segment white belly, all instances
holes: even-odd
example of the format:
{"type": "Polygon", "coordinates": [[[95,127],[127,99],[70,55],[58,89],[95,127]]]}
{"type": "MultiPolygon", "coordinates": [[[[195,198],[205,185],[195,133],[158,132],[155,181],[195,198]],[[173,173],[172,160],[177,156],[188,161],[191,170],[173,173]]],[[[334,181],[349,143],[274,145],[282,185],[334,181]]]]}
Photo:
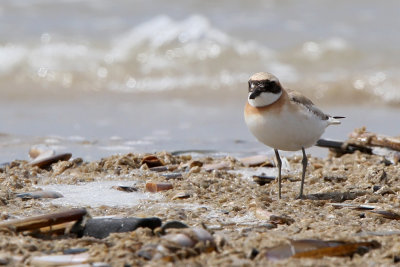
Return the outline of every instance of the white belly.
{"type": "Polygon", "coordinates": [[[280,113],[269,113],[245,115],[245,120],[248,127],[252,133],[258,140],[266,145],[279,150],[292,151],[300,150],[302,147],[306,148],[314,145],[321,136],[328,125],[327,121],[322,120],[310,112],[306,111],[298,113],[288,112],[288,110],[283,108],[280,113]]]}

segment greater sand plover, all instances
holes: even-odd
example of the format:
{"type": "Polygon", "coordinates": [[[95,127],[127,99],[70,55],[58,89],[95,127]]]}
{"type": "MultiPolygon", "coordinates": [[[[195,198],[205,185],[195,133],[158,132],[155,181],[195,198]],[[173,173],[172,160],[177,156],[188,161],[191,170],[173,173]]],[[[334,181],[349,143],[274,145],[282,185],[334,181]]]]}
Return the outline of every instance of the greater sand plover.
{"type": "Polygon", "coordinates": [[[312,101],[298,92],[293,90],[283,88],[278,80],[274,75],[264,72],[260,72],[251,76],[248,82],[248,99],[244,111],[245,121],[252,134],[262,143],[274,149],[277,162],[278,172],[279,200],[281,197],[281,171],[282,163],[279,155],[278,150],[291,151],[296,151],[301,149],[303,154],[302,165],[302,175],[299,198],[303,198],[303,189],[306,169],[308,161],[304,149],[313,146],[324,132],[327,126],[340,123],[339,119],[345,117],[333,117],[324,113],[314,105],[312,101]]]}

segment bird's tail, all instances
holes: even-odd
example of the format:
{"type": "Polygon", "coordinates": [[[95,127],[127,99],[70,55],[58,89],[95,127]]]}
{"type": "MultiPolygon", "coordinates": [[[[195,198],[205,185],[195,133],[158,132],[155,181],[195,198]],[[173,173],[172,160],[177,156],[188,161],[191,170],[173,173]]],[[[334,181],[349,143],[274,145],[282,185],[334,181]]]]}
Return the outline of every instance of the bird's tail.
{"type": "Polygon", "coordinates": [[[341,121],[338,119],[342,119],[346,117],[340,116],[332,116],[334,117],[329,117],[328,122],[329,125],[334,125],[341,124],[341,121]]]}

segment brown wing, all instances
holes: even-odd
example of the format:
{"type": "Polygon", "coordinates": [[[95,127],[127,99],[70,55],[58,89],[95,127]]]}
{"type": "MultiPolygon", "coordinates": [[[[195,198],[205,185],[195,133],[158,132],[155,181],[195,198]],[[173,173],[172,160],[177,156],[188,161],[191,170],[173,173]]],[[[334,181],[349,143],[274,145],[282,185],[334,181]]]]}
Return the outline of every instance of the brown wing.
{"type": "Polygon", "coordinates": [[[329,115],[326,114],[316,107],[312,101],[303,95],[299,92],[294,90],[288,89],[287,88],[288,95],[290,100],[295,103],[301,105],[302,105],[312,112],[321,119],[323,120],[327,120],[329,119],[329,115]]]}

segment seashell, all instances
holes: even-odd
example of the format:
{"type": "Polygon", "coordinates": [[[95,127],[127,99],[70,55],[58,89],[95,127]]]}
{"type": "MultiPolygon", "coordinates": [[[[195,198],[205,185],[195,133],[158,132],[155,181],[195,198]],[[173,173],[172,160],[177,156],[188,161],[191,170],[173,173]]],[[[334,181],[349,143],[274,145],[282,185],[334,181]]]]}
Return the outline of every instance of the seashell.
{"type": "Polygon", "coordinates": [[[150,182],[146,183],[146,191],[153,192],[153,193],[156,192],[164,191],[168,190],[173,189],[173,185],[170,183],[157,183],[150,182]]]}
{"type": "Polygon", "coordinates": [[[110,188],[117,190],[125,192],[135,192],[139,190],[135,187],[131,186],[113,186],[110,188]]]}
{"type": "Polygon", "coordinates": [[[268,160],[268,156],[266,155],[255,155],[257,156],[252,156],[239,159],[240,162],[247,167],[266,166],[271,167],[275,166],[268,160]]]}
{"type": "Polygon", "coordinates": [[[286,259],[291,257],[294,258],[319,258],[336,256],[351,256],[356,253],[363,254],[372,249],[380,248],[382,246],[377,241],[357,242],[332,241],[328,241],[313,239],[305,239],[303,240],[290,240],[290,244],[283,244],[268,249],[263,255],[265,258],[271,261],[276,261],[286,259]]]}
{"type": "Polygon", "coordinates": [[[372,210],[376,208],[375,206],[365,205],[360,204],[342,203],[331,203],[332,206],[336,208],[343,208],[341,207],[351,208],[357,210],[372,210]]]}
{"type": "Polygon", "coordinates": [[[182,199],[190,198],[192,196],[187,192],[179,192],[171,198],[173,199],[171,200],[182,199]]]}
{"type": "Polygon", "coordinates": [[[14,230],[12,231],[21,232],[29,230],[36,230],[44,227],[57,225],[73,221],[78,221],[88,214],[87,213],[86,209],[71,209],[66,211],[36,216],[20,219],[9,220],[0,222],[0,228],[8,228],[14,230]]]}
{"type": "Polygon", "coordinates": [[[168,167],[166,166],[159,166],[150,168],[148,169],[155,172],[159,172],[168,171],[168,167]]]}
{"type": "Polygon", "coordinates": [[[168,235],[161,237],[164,239],[174,243],[183,247],[193,247],[196,243],[196,242],[186,235],[181,233],[176,233],[178,234],[173,233],[175,234],[168,234],[168,235]]]}
{"type": "Polygon", "coordinates": [[[63,195],[57,192],[53,191],[34,191],[36,192],[32,192],[20,193],[15,196],[24,200],[33,199],[52,198],[59,198],[63,197],[63,195]]]}
{"type": "Polygon", "coordinates": [[[146,156],[142,159],[140,164],[142,165],[145,164],[150,168],[162,166],[164,166],[164,164],[159,158],[154,155],[148,155],[150,156],[146,156]]]}
{"type": "Polygon", "coordinates": [[[271,223],[276,224],[285,224],[289,225],[295,222],[296,221],[288,216],[284,215],[271,215],[269,220],[270,220],[271,223]]]}
{"type": "Polygon", "coordinates": [[[64,255],[77,254],[83,253],[88,251],[90,249],[86,248],[68,248],[70,249],[65,249],[63,252],[64,255]]]}
{"type": "Polygon", "coordinates": [[[51,255],[37,256],[33,256],[31,260],[31,264],[34,266],[59,266],[72,265],[88,263],[90,258],[88,253],[80,253],[82,254],[64,255],[51,255]]]}
{"type": "Polygon", "coordinates": [[[45,157],[49,157],[54,155],[56,154],[55,150],[51,149],[48,147],[44,145],[37,145],[30,148],[29,153],[30,158],[33,159],[37,158],[39,156],[45,157]]]}
{"type": "Polygon", "coordinates": [[[203,166],[203,162],[196,160],[194,160],[189,163],[189,167],[190,169],[196,166],[198,167],[202,167],[203,166]]]}
{"type": "Polygon", "coordinates": [[[164,223],[161,228],[161,232],[163,233],[168,229],[173,229],[190,228],[187,225],[179,221],[171,221],[164,223]]]}
{"type": "Polygon", "coordinates": [[[70,153],[65,153],[61,154],[58,154],[50,156],[46,155],[41,155],[37,157],[29,163],[32,166],[36,166],[40,168],[45,168],[50,166],[50,165],[59,161],[68,161],[72,156],[72,154],[70,153]]]}
{"type": "Polygon", "coordinates": [[[164,177],[168,180],[173,179],[179,179],[183,178],[183,177],[182,173],[177,172],[175,173],[168,173],[162,174],[160,175],[164,177]]]}
{"type": "Polygon", "coordinates": [[[222,162],[210,164],[204,164],[202,168],[207,171],[218,170],[226,169],[230,167],[230,163],[227,161],[222,161],[222,162]]]}
{"type": "Polygon", "coordinates": [[[202,228],[198,228],[196,227],[191,229],[194,234],[195,234],[199,241],[205,242],[207,241],[212,242],[214,241],[212,236],[209,232],[202,228]]]}
{"type": "Polygon", "coordinates": [[[256,208],[255,211],[255,217],[260,220],[269,220],[270,218],[273,214],[270,212],[264,209],[260,208],[256,208]]]}

